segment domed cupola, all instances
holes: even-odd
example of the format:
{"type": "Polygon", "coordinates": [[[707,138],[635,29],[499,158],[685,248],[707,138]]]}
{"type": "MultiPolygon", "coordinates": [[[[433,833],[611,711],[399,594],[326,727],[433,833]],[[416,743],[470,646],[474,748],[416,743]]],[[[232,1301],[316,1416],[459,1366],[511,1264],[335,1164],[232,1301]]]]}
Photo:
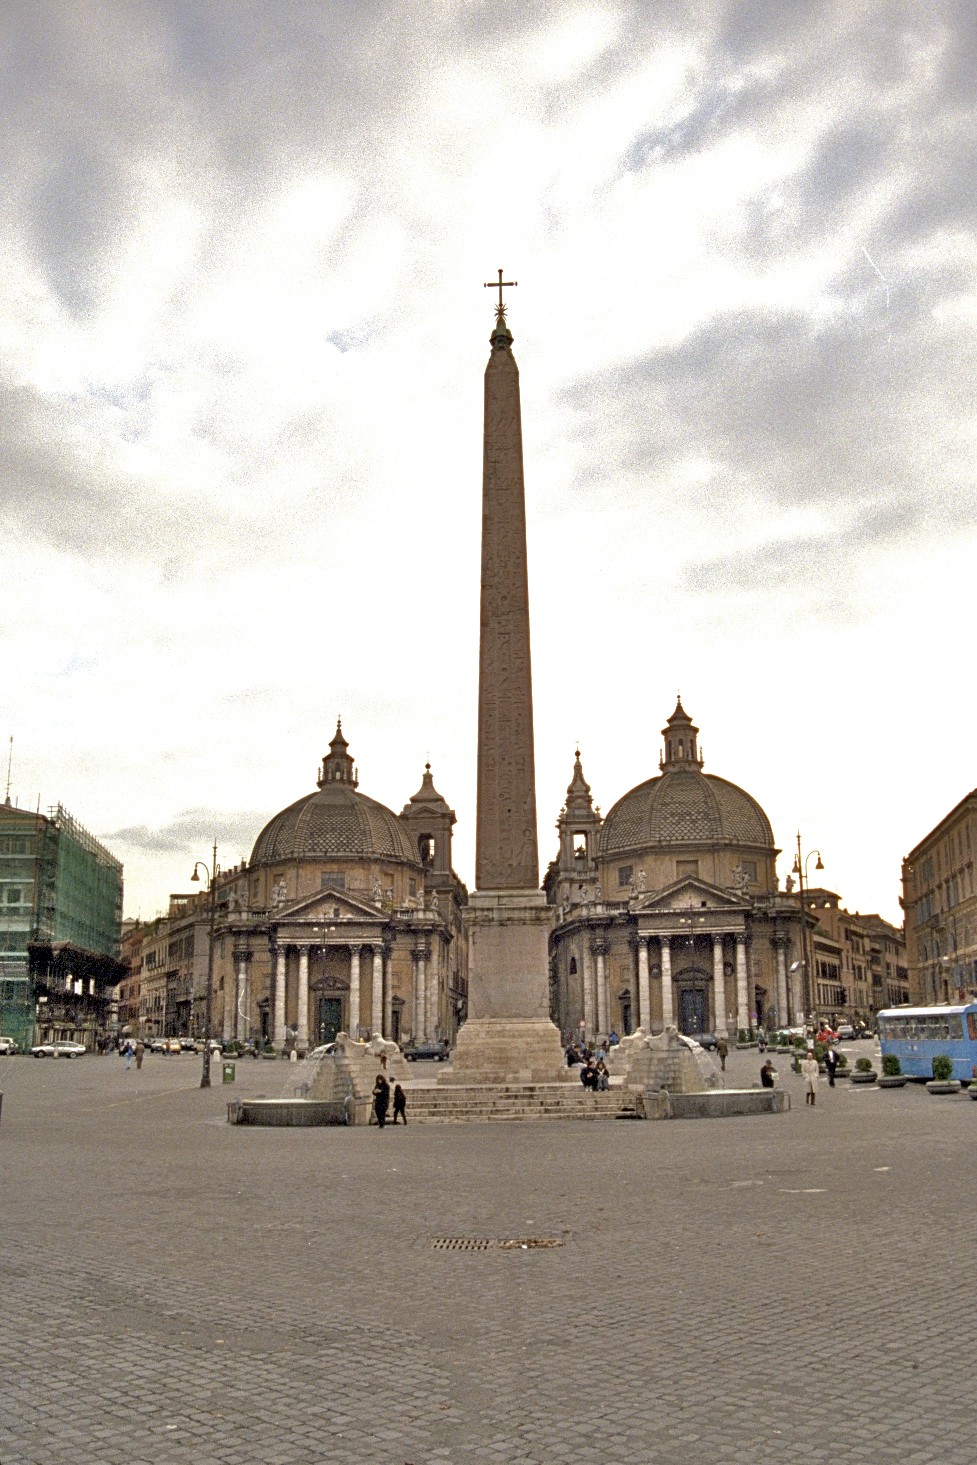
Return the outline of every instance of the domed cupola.
{"type": "Polygon", "coordinates": [[[308,794],[274,817],[259,834],[251,858],[252,867],[296,859],[317,859],[342,856],[390,859],[420,864],[407,829],[389,808],[359,792],[357,773],[339,722],[327,756],[323,759],[315,793],[308,794]]]}
{"type": "Polygon", "coordinates": [[[664,749],[660,759],[661,774],[626,793],[607,814],[600,834],[599,851],[602,856],[672,846],[732,846],[770,852],[774,844],[770,823],[760,805],[741,788],[717,776],[703,773],[697,729],[679,700],[663,731],[664,749]]]}
{"type": "Polygon", "coordinates": [[[675,709],[662,732],[664,750],[659,760],[659,765],[663,772],[677,769],[702,768],[704,759],[699,755],[697,742],[699,729],[694,724],[682,706],[679,694],[675,709]]]}
{"type": "Polygon", "coordinates": [[[330,753],[323,759],[320,775],[317,781],[320,789],[328,784],[341,783],[348,784],[354,789],[359,785],[353,759],[348,753],[349,744],[342,734],[341,719],[338,719],[336,732],[330,744],[330,753]]]}

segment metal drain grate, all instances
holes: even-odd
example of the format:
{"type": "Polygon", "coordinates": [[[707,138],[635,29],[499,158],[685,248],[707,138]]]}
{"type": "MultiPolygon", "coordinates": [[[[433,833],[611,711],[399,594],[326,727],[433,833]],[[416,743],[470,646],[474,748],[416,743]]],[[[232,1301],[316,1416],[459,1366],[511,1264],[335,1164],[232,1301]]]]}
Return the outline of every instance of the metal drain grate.
{"type": "Polygon", "coordinates": [[[492,1240],[484,1238],[462,1237],[434,1237],[431,1244],[434,1249],[450,1251],[477,1251],[489,1249],[493,1244],[492,1240]]]}
{"type": "Polygon", "coordinates": [[[432,1237],[431,1244],[433,1249],[448,1251],[483,1251],[494,1248],[509,1250],[524,1250],[547,1249],[561,1247],[565,1244],[563,1238],[556,1237],[531,1236],[520,1238],[501,1238],[497,1239],[469,1237],[432,1237]]]}

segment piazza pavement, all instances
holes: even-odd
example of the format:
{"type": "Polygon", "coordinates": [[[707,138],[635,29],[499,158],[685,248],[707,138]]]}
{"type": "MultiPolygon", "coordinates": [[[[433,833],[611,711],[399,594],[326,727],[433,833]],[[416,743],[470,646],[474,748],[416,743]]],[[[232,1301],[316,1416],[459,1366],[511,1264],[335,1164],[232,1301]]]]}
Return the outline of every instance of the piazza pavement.
{"type": "MultiPolygon", "coordinates": [[[[965,1096],[936,1099],[915,1085],[896,1092],[822,1084],[816,1109],[804,1108],[799,1078],[781,1072],[794,1104],[788,1115],[707,1121],[417,1125],[406,1128],[250,1129],[226,1123],[228,1098],[289,1092],[294,1076],[282,1062],[238,1061],[235,1084],[199,1089],[199,1056],[148,1056],[140,1073],[113,1057],[64,1062],[0,1058],[0,1463],[23,1465],[567,1465],[834,1462],[971,1465],[977,1453],[973,1392],[976,1105],[965,1096]]],[[[731,1054],[728,1083],[755,1082],[757,1054],[731,1054]]]]}

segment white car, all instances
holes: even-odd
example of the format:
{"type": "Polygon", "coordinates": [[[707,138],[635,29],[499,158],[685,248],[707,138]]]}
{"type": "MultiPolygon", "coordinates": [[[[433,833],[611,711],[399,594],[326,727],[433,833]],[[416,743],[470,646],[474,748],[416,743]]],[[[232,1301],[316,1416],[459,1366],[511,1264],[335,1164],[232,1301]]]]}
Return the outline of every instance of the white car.
{"type": "Polygon", "coordinates": [[[8,1056],[16,1052],[18,1046],[16,1040],[8,1036],[0,1036],[0,1055],[4,1055],[8,1056]]]}
{"type": "Polygon", "coordinates": [[[38,1058],[48,1057],[55,1058],[61,1057],[74,1058],[84,1056],[87,1050],[83,1044],[69,1041],[55,1041],[34,1046],[30,1050],[31,1055],[38,1058]]]}

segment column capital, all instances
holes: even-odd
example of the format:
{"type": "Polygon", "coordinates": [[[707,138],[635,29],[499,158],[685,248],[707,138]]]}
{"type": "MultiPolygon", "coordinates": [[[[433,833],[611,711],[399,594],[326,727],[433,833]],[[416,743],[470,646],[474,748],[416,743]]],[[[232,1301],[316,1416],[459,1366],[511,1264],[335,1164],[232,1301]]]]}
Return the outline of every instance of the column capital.
{"type": "Polygon", "coordinates": [[[670,949],[672,938],[671,934],[663,933],[658,936],[658,939],[663,949],[670,949]]]}

